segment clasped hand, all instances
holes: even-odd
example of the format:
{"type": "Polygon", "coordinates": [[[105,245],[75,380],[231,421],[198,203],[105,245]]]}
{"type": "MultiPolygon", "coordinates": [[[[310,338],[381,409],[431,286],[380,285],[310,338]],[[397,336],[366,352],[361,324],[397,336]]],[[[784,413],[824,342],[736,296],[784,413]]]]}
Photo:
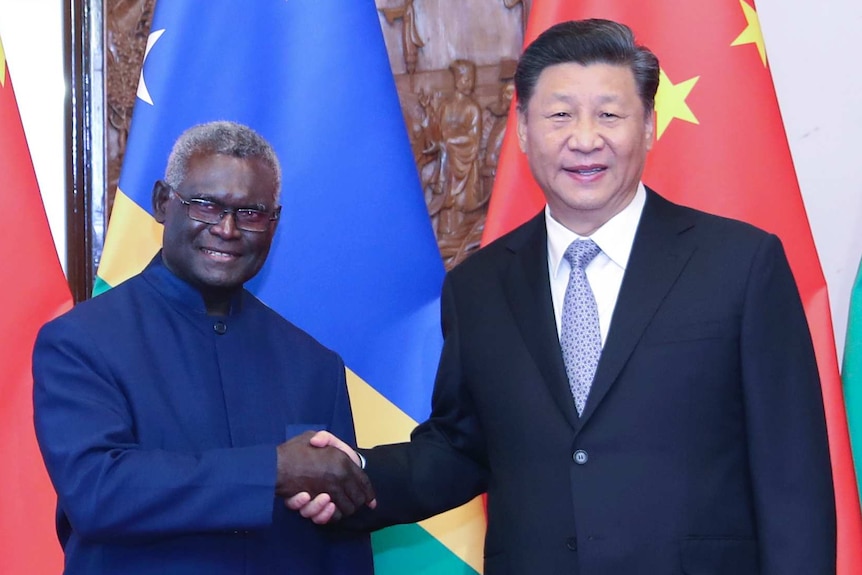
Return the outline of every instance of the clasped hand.
{"type": "Polygon", "coordinates": [[[338,520],[343,516],[348,516],[364,505],[373,508],[376,504],[374,491],[367,476],[360,468],[358,456],[351,448],[327,432],[308,431],[277,446],[277,470],[276,495],[285,498],[285,505],[320,524],[338,520]]]}

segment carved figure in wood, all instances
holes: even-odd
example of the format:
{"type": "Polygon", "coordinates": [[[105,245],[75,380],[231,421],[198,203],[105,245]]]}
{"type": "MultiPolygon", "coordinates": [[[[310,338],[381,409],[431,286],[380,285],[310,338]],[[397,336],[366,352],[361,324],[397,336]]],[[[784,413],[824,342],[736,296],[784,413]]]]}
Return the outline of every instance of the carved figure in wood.
{"type": "Polygon", "coordinates": [[[441,152],[438,144],[440,137],[439,125],[437,121],[442,95],[439,91],[430,94],[424,90],[420,90],[417,96],[417,102],[409,116],[411,144],[416,165],[435,235],[438,233],[439,212],[443,205],[444,197],[439,182],[441,152]]]}
{"type": "Polygon", "coordinates": [[[454,78],[455,92],[441,100],[437,126],[439,136],[435,144],[439,153],[439,172],[437,180],[437,193],[443,198],[438,217],[437,229],[440,248],[444,260],[451,258],[457,251],[467,230],[482,213],[476,210],[482,207],[482,192],[479,185],[480,151],[482,128],[482,110],[473,95],[476,77],[476,66],[471,60],[457,59],[449,66],[454,78]]]}
{"type": "Polygon", "coordinates": [[[511,9],[520,4],[522,9],[522,29],[525,34],[529,15],[531,8],[532,0],[503,0],[504,5],[508,8],[511,9]]]}
{"type": "Polygon", "coordinates": [[[419,49],[423,47],[424,43],[418,32],[416,21],[416,14],[414,6],[414,0],[406,0],[404,5],[397,7],[380,8],[388,24],[393,25],[398,19],[402,20],[402,46],[404,59],[406,66],[407,73],[412,75],[415,71],[418,60],[419,49]]]}
{"type": "Polygon", "coordinates": [[[480,175],[481,174],[484,204],[490,198],[503,139],[505,134],[509,111],[514,95],[514,72],[516,64],[515,60],[503,60],[500,64],[500,85],[497,100],[486,106],[490,118],[491,126],[487,139],[480,175]]]}

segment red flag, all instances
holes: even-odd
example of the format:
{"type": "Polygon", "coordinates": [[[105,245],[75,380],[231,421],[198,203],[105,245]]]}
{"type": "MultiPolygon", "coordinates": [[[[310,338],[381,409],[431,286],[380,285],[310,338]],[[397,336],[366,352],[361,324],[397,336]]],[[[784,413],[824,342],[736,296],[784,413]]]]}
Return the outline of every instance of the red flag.
{"type": "MultiPolygon", "coordinates": [[[[862,523],[849,442],[826,286],[808,223],[777,102],[753,0],[734,2],[693,2],[686,0],[659,0],[652,2],[633,0],[535,0],[526,34],[527,43],[553,24],[570,19],[605,18],[625,23],[633,29],[639,42],[649,47],[660,59],[662,74],[656,101],[656,143],[648,157],[644,182],[675,202],[748,222],[778,235],[783,242],[803,300],[817,355],[827,420],[838,516],[838,575],[862,574],[862,523]]],[[[517,144],[515,115],[511,112],[490,204],[483,243],[488,243],[536,214],[544,205],[544,199],[517,144]]]]}
{"type": "Polygon", "coordinates": [[[43,323],[71,307],[71,296],[59,262],[46,217],[5,60],[3,48],[0,43],[0,173],[2,177],[2,205],[5,211],[4,221],[0,229],[0,245],[4,246],[0,264],[4,272],[0,288],[0,298],[5,304],[0,319],[0,358],[4,373],[0,380],[0,459],[4,468],[0,478],[0,573],[21,573],[46,574],[62,572],[62,553],[54,529],[55,495],[44,467],[36,442],[33,422],[31,356],[36,334],[43,323]]]}

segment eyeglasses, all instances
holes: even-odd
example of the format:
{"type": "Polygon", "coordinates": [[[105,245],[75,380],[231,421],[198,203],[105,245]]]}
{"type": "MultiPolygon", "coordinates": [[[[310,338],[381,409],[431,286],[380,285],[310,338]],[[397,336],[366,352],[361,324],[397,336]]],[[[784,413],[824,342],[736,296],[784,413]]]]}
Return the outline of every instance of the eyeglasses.
{"type": "Polygon", "coordinates": [[[182,198],[176,190],[171,188],[174,195],[187,209],[187,216],[192,220],[211,225],[219,224],[226,214],[232,214],[237,228],[244,231],[253,232],[263,232],[268,230],[271,221],[279,219],[281,210],[280,206],[271,211],[266,211],[249,208],[229,208],[218,202],[199,198],[193,198],[189,200],[182,198]]]}

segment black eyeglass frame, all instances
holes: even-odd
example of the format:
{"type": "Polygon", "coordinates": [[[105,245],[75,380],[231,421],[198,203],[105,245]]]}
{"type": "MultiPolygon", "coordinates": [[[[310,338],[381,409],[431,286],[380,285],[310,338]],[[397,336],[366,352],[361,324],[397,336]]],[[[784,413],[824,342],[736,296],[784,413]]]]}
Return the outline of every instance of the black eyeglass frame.
{"type": "Polygon", "coordinates": [[[192,220],[209,225],[217,225],[224,219],[225,215],[229,214],[233,215],[236,227],[240,230],[255,233],[266,232],[271,222],[280,219],[281,206],[278,206],[272,210],[268,211],[260,210],[252,208],[237,208],[227,207],[219,202],[200,198],[184,199],[174,187],[166,184],[172,194],[185,206],[187,217],[192,220]],[[197,218],[192,215],[192,205],[199,206],[213,206],[219,209],[220,213],[214,213],[213,216],[219,218],[215,221],[211,221],[201,218],[200,213],[197,218]],[[260,214],[266,217],[266,226],[260,229],[251,229],[247,228],[248,222],[244,221],[242,214],[260,214]]]}

